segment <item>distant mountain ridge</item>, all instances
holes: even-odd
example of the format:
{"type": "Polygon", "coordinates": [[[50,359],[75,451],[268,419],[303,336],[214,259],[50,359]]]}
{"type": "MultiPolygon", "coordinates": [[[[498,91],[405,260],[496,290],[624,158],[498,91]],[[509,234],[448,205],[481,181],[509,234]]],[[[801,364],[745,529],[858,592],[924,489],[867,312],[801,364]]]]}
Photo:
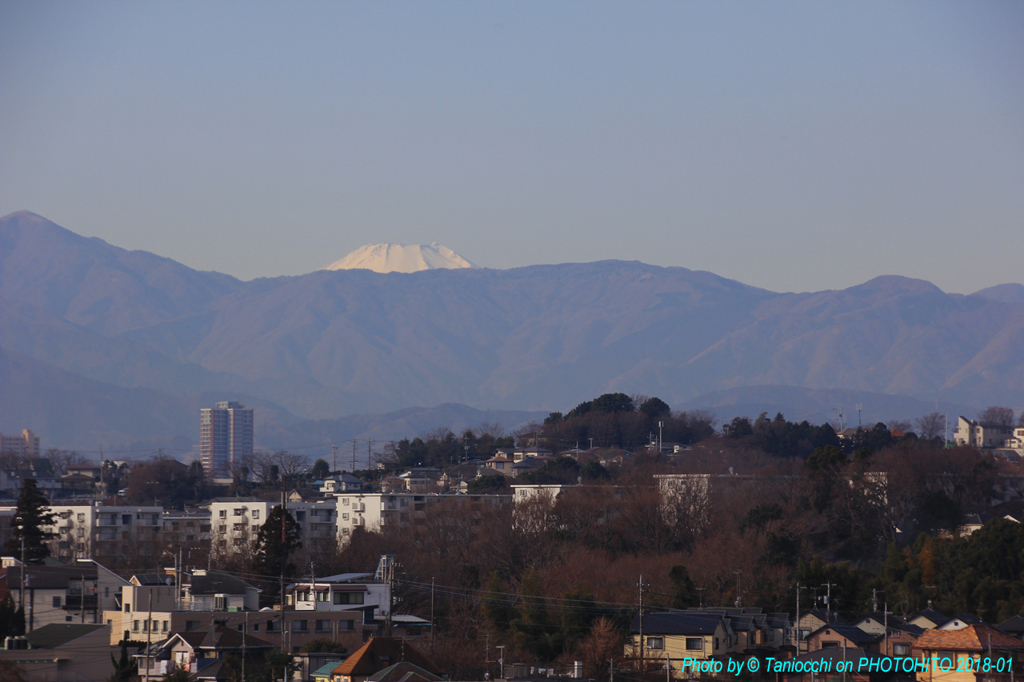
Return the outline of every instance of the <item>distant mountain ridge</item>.
{"type": "MultiPolygon", "coordinates": [[[[467,268],[424,270],[411,275],[379,274],[363,268],[243,281],[217,273],[196,271],[168,259],[84,238],[26,211],[0,218],[0,346],[12,358],[29,357],[52,391],[63,382],[84,397],[92,390],[111,395],[111,409],[127,403],[88,381],[125,389],[156,391],[176,426],[156,415],[135,420],[174,436],[195,437],[195,397],[240,396],[263,403],[276,424],[454,403],[481,410],[562,411],[609,390],[660,396],[674,407],[689,406],[701,395],[750,389],[750,404],[764,404],[764,385],[909,397],[924,404],[1024,406],[1024,303],[1016,299],[1021,285],[1003,285],[968,296],[947,294],[928,282],[890,275],[845,290],[778,294],[704,272],[619,261],[535,266],[505,270],[467,268]]],[[[109,424],[98,430],[132,441],[139,437],[96,409],[93,417],[109,424]]],[[[18,424],[0,423],[0,429],[32,427],[32,413],[21,410],[18,424]]],[[[16,373],[16,359],[3,371],[16,373]]],[[[33,383],[20,377],[27,392],[33,383]]]]}

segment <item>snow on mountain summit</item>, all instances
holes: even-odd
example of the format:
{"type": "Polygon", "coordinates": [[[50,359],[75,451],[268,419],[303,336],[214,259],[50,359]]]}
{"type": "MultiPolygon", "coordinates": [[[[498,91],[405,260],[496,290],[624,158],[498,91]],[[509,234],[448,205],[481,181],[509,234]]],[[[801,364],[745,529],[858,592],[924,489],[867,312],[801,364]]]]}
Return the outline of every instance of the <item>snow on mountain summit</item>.
{"type": "Polygon", "coordinates": [[[380,273],[396,272],[409,273],[432,269],[449,269],[472,268],[478,267],[446,246],[435,243],[428,245],[413,245],[384,243],[365,245],[323,269],[328,270],[367,269],[380,273]]]}

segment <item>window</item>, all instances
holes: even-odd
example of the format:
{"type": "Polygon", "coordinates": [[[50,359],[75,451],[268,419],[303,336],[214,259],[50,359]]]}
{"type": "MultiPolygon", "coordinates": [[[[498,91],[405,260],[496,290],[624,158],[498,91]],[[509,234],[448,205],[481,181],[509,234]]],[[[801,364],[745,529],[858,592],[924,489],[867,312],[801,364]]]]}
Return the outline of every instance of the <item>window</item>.
{"type": "Polygon", "coordinates": [[[303,511],[297,511],[295,515],[296,517],[296,521],[301,523],[305,521],[305,512],[303,511]]]}
{"type": "Polygon", "coordinates": [[[270,633],[271,632],[280,632],[280,622],[275,620],[271,620],[266,622],[266,632],[270,633]]]}
{"type": "Polygon", "coordinates": [[[253,629],[254,632],[259,632],[259,623],[255,623],[257,624],[254,624],[253,629]]]}
{"type": "Polygon", "coordinates": [[[260,517],[260,510],[256,509],[253,509],[251,515],[253,519],[259,519],[260,517]]]}
{"type": "Polygon", "coordinates": [[[133,623],[132,630],[137,632],[139,629],[139,621],[137,620],[133,620],[133,623]]]}
{"type": "Polygon", "coordinates": [[[245,509],[243,508],[235,508],[233,511],[233,515],[236,516],[242,516],[244,513],[245,509]]]}
{"type": "Polygon", "coordinates": [[[55,608],[60,608],[61,606],[61,597],[59,596],[54,596],[52,599],[52,607],[55,608]]]}
{"type": "Polygon", "coordinates": [[[333,602],[335,605],[350,604],[363,604],[365,596],[363,592],[343,592],[337,591],[333,593],[333,602]]]}
{"type": "Polygon", "coordinates": [[[226,510],[222,509],[223,510],[219,510],[218,517],[221,518],[226,518],[226,514],[227,514],[226,510]]]}
{"type": "Polygon", "coordinates": [[[342,620],[338,622],[339,630],[348,631],[354,631],[354,620],[342,620]]]}
{"type": "Polygon", "coordinates": [[[306,620],[295,620],[292,624],[292,632],[308,632],[307,622],[306,620]]]}
{"type": "Polygon", "coordinates": [[[215,610],[223,610],[227,608],[227,598],[223,596],[215,596],[215,602],[214,606],[215,610]]]}
{"type": "Polygon", "coordinates": [[[124,606],[124,612],[127,613],[131,611],[131,608],[129,603],[125,603],[124,606]]]}
{"type": "Polygon", "coordinates": [[[833,641],[828,642],[821,642],[821,648],[824,649],[839,648],[839,642],[833,641]]]}
{"type": "Polygon", "coordinates": [[[316,632],[330,632],[331,628],[330,621],[328,620],[317,620],[315,623],[315,628],[316,632]]]}
{"type": "Polygon", "coordinates": [[[125,514],[123,515],[122,516],[122,525],[131,525],[132,519],[132,515],[130,514],[125,514]]]}
{"type": "Polygon", "coordinates": [[[200,621],[196,620],[187,620],[185,623],[185,630],[188,631],[200,628],[200,621]]]}
{"type": "Polygon", "coordinates": [[[714,643],[715,641],[714,648],[717,650],[719,647],[719,638],[717,637],[715,637],[714,643]]]}
{"type": "Polygon", "coordinates": [[[661,637],[647,637],[647,649],[664,649],[664,639],[661,637]]]}
{"type": "Polygon", "coordinates": [[[686,638],[686,651],[703,651],[703,638],[697,637],[695,638],[686,638]]]}
{"type": "Polygon", "coordinates": [[[79,522],[83,522],[85,521],[85,517],[84,513],[81,513],[77,514],[77,521],[79,522]]]}
{"type": "Polygon", "coordinates": [[[347,520],[349,518],[349,514],[347,512],[342,514],[342,518],[345,520],[347,520]]]}
{"type": "Polygon", "coordinates": [[[165,619],[162,623],[162,631],[164,632],[168,632],[169,625],[169,621],[165,619]]]}
{"type": "Polygon", "coordinates": [[[329,602],[329,591],[324,590],[317,592],[317,602],[329,602]]]}
{"type": "Polygon", "coordinates": [[[899,657],[908,657],[910,654],[910,646],[906,644],[895,644],[893,647],[893,655],[899,657]]]}

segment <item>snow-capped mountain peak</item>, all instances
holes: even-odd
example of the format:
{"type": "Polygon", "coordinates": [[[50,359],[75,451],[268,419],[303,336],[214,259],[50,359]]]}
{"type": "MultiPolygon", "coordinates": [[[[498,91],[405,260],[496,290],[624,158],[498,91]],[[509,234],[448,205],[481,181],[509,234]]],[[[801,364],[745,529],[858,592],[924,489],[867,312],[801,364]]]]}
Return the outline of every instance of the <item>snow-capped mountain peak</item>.
{"type": "Polygon", "coordinates": [[[409,273],[432,269],[448,269],[471,268],[478,267],[446,246],[435,243],[427,245],[419,244],[413,245],[384,243],[364,245],[323,269],[328,270],[366,269],[381,273],[396,272],[409,273]]]}

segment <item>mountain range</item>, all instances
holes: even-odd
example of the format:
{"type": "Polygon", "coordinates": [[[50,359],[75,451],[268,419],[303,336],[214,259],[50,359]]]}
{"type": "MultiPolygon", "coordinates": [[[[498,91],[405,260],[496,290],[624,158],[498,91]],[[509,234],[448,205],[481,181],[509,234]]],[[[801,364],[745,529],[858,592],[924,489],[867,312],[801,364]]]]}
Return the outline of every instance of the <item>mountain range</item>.
{"type": "MultiPolygon", "coordinates": [[[[613,391],[656,395],[678,408],[778,405],[788,417],[825,412],[818,421],[832,420],[832,409],[851,396],[864,404],[866,420],[908,416],[936,405],[943,409],[972,410],[989,404],[1024,405],[1024,285],[1008,283],[969,295],[949,294],[924,281],[886,275],[838,292],[776,293],[704,272],[619,261],[532,266],[507,270],[468,268],[379,273],[366,269],[321,270],[304,275],[241,281],[222,273],[196,271],[167,258],[82,237],[29,211],[0,217],[0,378],[6,389],[0,402],[0,432],[33,428],[48,447],[193,447],[198,438],[198,408],[218,400],[240,400],[257,408],[257,442],[264,447],[284,446],[317,423],[325,442],[384,433],[382,423],[402,421],[391,412],[414,407],[470,427],[474,419],[514,424],[613,391]]],[[[430,428],[425,417],[404,428],[430,428]]]]}

